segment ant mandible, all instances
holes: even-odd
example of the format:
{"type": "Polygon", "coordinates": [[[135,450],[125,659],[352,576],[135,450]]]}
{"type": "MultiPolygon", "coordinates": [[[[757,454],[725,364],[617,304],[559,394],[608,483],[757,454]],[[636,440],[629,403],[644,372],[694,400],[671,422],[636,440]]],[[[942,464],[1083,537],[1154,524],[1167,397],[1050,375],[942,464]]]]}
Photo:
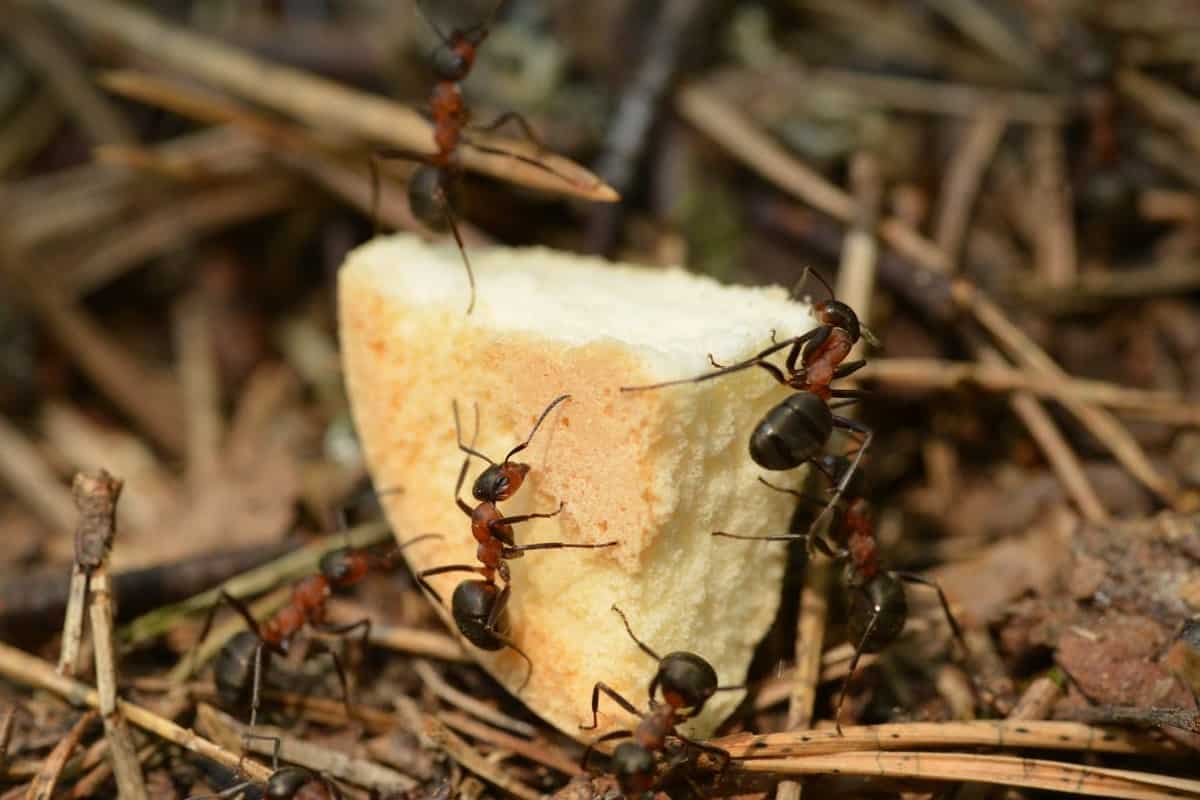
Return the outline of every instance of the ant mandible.
{"type": "MultiPolygon", "coordinates": [[[[251,709],[249,728],[254,729],[260,704],[260,691],[265,662],[273,655],[286,655],[293,637],[306,625],[322,632],[344,637],[359,629],[364,647],[370,633],[371,621],[368,617],[341,626],[326,623],[327,601],[334,590],[347,588],[359,582],[373,569],[390,569],[396,564],[400,552],[410,545],[431,538],[440,538],[439,534],[422,534],[379,555],[370,548],[338,548],[325,553],[319,561],[319,572],[301,579],[293,586],[289,603],[260,624],[245,603],[221,589],[217,601],[209,611],[196,646],[206,638],[222,601],[233,608],[245,621],[249,630],[234,637],[224,645],[215,667],[215,679],[221,700],[232,703],[245,699],[248,680],[251,709]]],[[[352,716],[348,680],[339,655],[325,645],[321,646],[334,662],[348,716],[352,716]]]]}
{"type": "Polygon", "coordinates": [[[510,597],[510,575],[507,560],[523,557],[526,551],[553,549],[598,549],[617,545],[616,541],[597,544],[574,544],[550,542],[521,545],[515,543],[512,526],[528,520],[550,518],[559,514],[566,505],[562,501],[556,511],[504,516],[496,504],[510,498],[520,489],[531,465],[511,461],[512,457],[527,448],[541,425],[554,408],[571,397],[567,393],[554,399],[541,413],[527,437],[508,452],[501,463],[495,462],[474,447],[479,431],[478,405],[475,406],[475,429],[470,446],[463,443],[457,401],[452,402],[458,448],[466,454],[455,485],[454,493],[456,504],[470,518],[472,534],[477,542],[477,557],[483,566],[456,564],[436,567],[419,572],[416,579],[440,603],[442,598],[426,579],[433,575],[456,572],[471,572],[481,575],[483,580],[464,580],[456,587],[451,600],[452,615],[461,634],[475,646],[488,651],[510,648],[528,663],[528,672],[518,691],[525,687],[532,673],[532,661],[512,640],[497,629],[510,597]],[[474,455],[490,464],[474,481],[472,494],[479,503],[473,508],[460,498],[460,493],[470,461],[474,455]],[[497,574],[504,584],[502,589],[496,583],[497,574]]]}
{"type": "MultiPolygon", "coordinates": [[[[436,231],[450,230],[460,252],[469,282],[468,315],[472,313],[476,299],[475,278],[459,228],[455,209],[461,170],[457,158],[459,144],[469,140],[463,135],[470,121],[470,113],[463,96],[461,84],[470,74],[479,48],[488,35],[494,19],[507,0],[498,0],[485,22],[464,30],[455,28],[447,36],[426,12],[421,0],[415,0],[416,8],[441,42],[431,58],[436,81],[429,102],[433,120],[436,151],[430,155],[420,155],[402,150],[385,148],[376,151],[371,162],[372,178],[372,209],[378,208],[379,180],[376,161],[382,159],[401,159],[418,161],[422,163],[411,175],[408,184],[408,198],[413,215],[425,225],[436,231]]],[[[527,121],[516,112],[508,111],[486,126],[474,126],[479,131],[492,132],[510,122],[516,123],[526,138],[540,151],[545,149],[527,121]]],[[[569,180],[547,165],[523,155],[470,141],[471,145],[482,152],[513,158],[569,180]]]]}
{"type": "Polygon", "coordinates": [[[622,708],[641,719],[634,730],[616,730],[603,735],[586,747],[581,764],[586,772],[593,749],[602,742],[623,738],[633,739],[616,746],[612,756],[612,766],[622,792],[627,795],[649,792],[654,786],[656,769],[654,754],[664,751],[668,735],[712,755],[721,763],[718,772],[723,772],[731,758],[726,750],[689,739],[677,731],[676,726],[700,713],[707,702],[717,691],[742,690],[743,686],[718,686],[718,678],[712,666],[700,656],[687,651],[676,651],[661,657],[634,634],[625,614],[615,604],[611,609],[619,615],[629,636],[642,651],[658,662],[658,669],[648,685],[648,710],[644,713],[608,685],[599,681],[593,687],[591,705],[593,720],[591,724],[578,726],[584,731],[597,728],[600,693],[608,696],[622,708]],[[654,699],[657,688],[662,690],[662,703],[654,699]]]}
{"type": "MultiPolygon", "coordinates": [[[[714,531],[714,536],[746,540],[775,541],[805,540],[816,545],[825,555],[846,562],[844,580],[849,594],[848,635],[855,648],[846,679],[842,686],[835,709],[836,730],[841,733],[840,715],[849,685],[862,654],[880,652],[899,637],[908,620],[908,604],[904,583],[919,584],[935,590],[944,614],[963,653],[969,653],[962,633],[943,590],[936,581],[913,573],[883,569],[874,524],[867,501],[860,495],[847,493],[846,502],[830,531],[836,547],[831,547],[824,539],[807,534],[786,534],[763,536],[747,536],[714,531]]],[[[845,456],[828,456],[826,466],[835,476],[844,477],[854,463],[845,456]]],[[[802,501],[820,503],[798,491],[776,486],[760,478],[760,482],[769,488],[790,494],[802,501]]],[[[857,481],[850,486],[860,492],[863,482],[857,481]]]]}
{"type": "MultiPolygon", "coordinates": [[[[622,392],[644,391],[710,380],[756,366],[762,368],[779,383],[794,389],[794,393],[768,411],[753,431],[749,443],[750,456],[759,466],[772,471],[790,470],[807,462],[824,472],[820,456],[836,427],[862,436],[851,467],[838,479],[826,473],[835,488],[830,501],[812,523],[810,534],[833,508],[845,491],[874,435],[870,428],[852,419],[833,413],[834,409],[863,397],[862,391],[832,388],[833,381],[850,375],[866,365],[864,360],[842,363],[860,338],[876,346],[878,342],[849,306],[834,299],[811,304],[813,312],[820,324],[805,334],[775,342],[775,331],[771,332],[773,344],[749,359],[730,365],[720,365],[709,353],[708,358],[716,371],[700,376],[641,386],[621,387],[622,392]],[[770,356],[785,349],[789,349],[783,369],[765,360],[770,356]]],[[[797,286],[802,285],[811,273],[833,294],[832,288],[817,272],[806,269],[797,286]]]]}

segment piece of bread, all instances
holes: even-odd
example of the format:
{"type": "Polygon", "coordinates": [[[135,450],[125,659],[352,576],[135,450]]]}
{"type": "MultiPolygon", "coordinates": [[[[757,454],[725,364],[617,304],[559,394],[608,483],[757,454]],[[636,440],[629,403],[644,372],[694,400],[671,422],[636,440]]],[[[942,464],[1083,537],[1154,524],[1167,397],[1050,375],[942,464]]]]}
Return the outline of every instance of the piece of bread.
{"type": "MultiPolygon", "coordinates": [[[[682,271],[623,266],[545,249],[473,249],[470,254],[478,283],[478,306],[466,317],[467,283],[454,246],[431,246],[410,235],[375,240],[351,253],[339,275],[341,344],[352,409],[376,488],[404,488],[384,498],[389,519],[401,541],[421,532],[441,532],[445,539],[418,543],[405,552],[413,571],[449,564],[478,564],[468,518],[454,503],[453,486],[464,456],[457,448],[451,402],[459,402],[466,441],[473,428],[473,403],[479,410],[478,450],[498,461],[523,438],[552,399],[566,392],[572,397],[551,413],[528,449],[515,458],[533,466],[522,489],[499,507],[507,515],[566,508],[557,516],[514,526],[516,542],[620,543],[606,550],[543,550],[509,562],[513,581],[506,628],[534,663],[531,679],[518,696],[542,717],[585,742],[613,727],[629,728],[636,720],[603,697],[600,730],[585,733],[593,685],[602,680],[643,710],[656,664],[630,641],[612,605],[625,611],[636,634],[661,655],[676,650],[694,651],[714,665],[722,685],[742,684],[756,646],[774,619],[780,598],[786,545],[712,538],[715,529],[753,535],[784,533],[795,500],[757,484],[761,471],[747,454],[750,434],[764,413],[788,393],[758,368],[708,382],[626,394],[618,388],[701,374],[711,370],[706,353],[725,363],[744,358],[769,344],[772,328],[782,337],[803,333],[814,325],[807,306],[788,301],[785,290],[726,286],[682,271]]],[[[525,662],[512,651],[487,652],[465,645],[509,691],[516,691],[527,674],[525,662]]],[[[705,736],[737,706],[741,691],[717,693],[688,731],[705,736]]],[[[443,596],[443,617],[455,587],[472,574],[456,573],[429,579],[443,596]]],[[[472,507],[471,482],[486,465],[474,458],[461,494],[472,507]]]]}

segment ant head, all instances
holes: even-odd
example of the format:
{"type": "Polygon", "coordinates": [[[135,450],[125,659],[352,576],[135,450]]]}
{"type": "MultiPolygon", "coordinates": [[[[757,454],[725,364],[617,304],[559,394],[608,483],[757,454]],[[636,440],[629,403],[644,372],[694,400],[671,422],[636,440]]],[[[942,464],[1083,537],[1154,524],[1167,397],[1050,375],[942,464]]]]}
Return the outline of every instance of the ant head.
{"type": "Polygon", "coordinates": [[[285,766],[275,771],[267,781],[263,795],[268,800],[293,800],[304,786],[312,779],[312,775],[306,769],[293,766],[285,766]]]}
{"type": "Polygon", "coordinates": [[[436,49],[432,57],[434,75],[438,81],[458,82],[465,79],[473,66],[476,48],[486,36],[486,31],[474,30],[466,33],[454,32],[446,43],[436,49]]]}
{"type": "Polygon", "coordinates": [[[856,343],[862,334],[860,324],[856,314],[848,305],[836,300],[828,300],[813,304],[813,308],[819,321],[823,324],[840,328],[846,331],[856,343]]]}
{"type": "Polygon", "coordinates": [[[509,498],[520,488],[530,468],[528,464],[513,462],[504,462],[500,464],[493,464],[481,473],[475,481],[472,490],[473,497],[482,502],[499,502],[509,498]]]}
{"type": "Polygon", "coordinates": [[[505,645],[492,631],[487,630],[487,620],[498,599],[499,591],[495,584],[480,580],[468,580],[460,583],[454,591],[451,604],[453,617],[462,635],[473,644],[481,649],[492,651],[502,649],[505,645]]]}
{"type": "Polygon", "coordinates": [[[703,658],[693,653],[680,651],[670,653],[662,659],[659,668],[659,681],[664,701],[675,709],[689,709],[691,714],[697,714],[717,690],[718,678],[714,668],[703,658]]]}
{"type": "Polygon", "coordinates": [[[332,584],[338,584],[350,575],[353,567],[350,548],[343,547],[326,552],[319,560],[319,570],[322,576],[332,584]]]}
{"type": "Polygon", "coordinates": [[[852,592],[848,620],[848,630],[850,641],[861,644],[862,652],[877,653],[897,638],[906,624],[908,609],[906,596],[903,584],[897,577],[885,572],[877,575],[864,585],[852,592]]]}
{"type": "Polygon", "coordinates": [[[623,794],[627,797],[633,797],[649,791],[653,786],[656,768],[653,753],[645,747],[633,741],[626,741],[615,748],[611,761],[613,771],[623,794]]]}

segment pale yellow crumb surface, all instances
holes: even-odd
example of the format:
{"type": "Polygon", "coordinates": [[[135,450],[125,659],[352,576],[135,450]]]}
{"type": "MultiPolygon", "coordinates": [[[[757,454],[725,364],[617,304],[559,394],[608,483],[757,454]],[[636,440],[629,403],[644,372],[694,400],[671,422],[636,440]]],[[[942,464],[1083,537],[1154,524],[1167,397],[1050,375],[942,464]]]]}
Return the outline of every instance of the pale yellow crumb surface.
{"type": "MultiPolygon", "coordinates": [[[[478,308],[466,317],[466,278],[454,246],[431,246],[410,235],[372,241],[351,254],[339,277],[342,351],[352,409],[375,485],[404,491],[384,499],[399,540],[434,530],[446,538],[414,545],[406,554],[414,571],[445,564],[477,564],[468,521],[451,494],[463,457],[456,447],[451,401],[457,398],[469,438],[476,403],[481,421],[477,448],[497,461],[524,436],[551,399],[566,392],[573,396],[550,415],[531,446],[517,458],[533,466],[525,486],[500,508],[508,515],[566,507],[561,515],[516,526],[517,542],[619,543],[613,549],[536,551],[511,562],[513,588],[506,626],[512,638],[534,660],[534,675],[519,697],[543,718],[585,741],[612,727],[630,727],[635,721],[604,698],[599,732],[578,731],[590,717],[591,686],[602,680],[643,709],[654,663],[630,641],[611,606],[620,605],[640,637],[658,651],[691,650],[711,661],[724,685],[743,682],[754,649],[777,612],[785,546],[712,538],[717,528],[755,536],[785,531],[791,500],[755,483],[762,471],[749,458],[746,443],[757,421],[788,393],[757,368],[718,380],[642,393],[621,393],[618,387],[690,376],[711,370],[706,353],[726,362],[746,357],[769,344],[772,328],[782,337],[803,333],[814,325],[806,305],[789,301],[783,289],[729,287],[684,272],[619,265],[539,248],[471,250],[478,286],[478,308]]],[[[487,653],[466,645],[508,690],[515,691],[525,674],[524,662],[512,652],[487,653]]],[[[740,692],[719,693],[689,731],[704,736],[737,705],[740,692]]],[[[447,605],[455,585],[473,575],[460,573],[431,578],[447,605]]],[[[470,483],[485,465],[474,459],[461,495],[471,506],[470,483]]]]}

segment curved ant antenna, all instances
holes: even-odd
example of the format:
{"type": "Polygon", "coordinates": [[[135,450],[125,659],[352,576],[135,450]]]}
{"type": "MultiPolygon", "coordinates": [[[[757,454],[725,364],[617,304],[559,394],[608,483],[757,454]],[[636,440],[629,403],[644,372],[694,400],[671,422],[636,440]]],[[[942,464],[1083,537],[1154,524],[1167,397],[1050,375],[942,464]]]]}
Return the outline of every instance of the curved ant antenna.
{"type": "Polygon", "coordinates": [[[480,458],[489,464],[494,466],[496,463],[484,454],[474,448],[479,430],[479,419],[478,404],[474,402],[474,430],[470,446],[465,445],[462,440],[461,433],[461,427],[457,401],[455,398],[452,402],[458,448],[463,452],[480,458]]]}
{"type": "Polygon", "coordinates": [[[485,22],[476,25],[464,31],[464,35],[475,33],[477,31],[488,31],[492,26],[501,8],[506,4],[507,0],[498,0],[498,2],[494,5],[485,22]]]}
{"type": "Polygon", "coordinates": [[[662,658],[653,650],[635,635],[625,614],[615,603],[610,608],[619,615],[629,636],[638,646],[642,651],[658,662],[662,662],[662,658]]]}
{"type": "Polygon", "coordinates": [[[450,46],[449,38],[446,35],[425,10],[422,0],[414,0],[414,3],[420,15],[426,23],[435,33],[444,45],[450,46]]]}
{"type": "Polygon", "coordinates": [[[527,448],[540,426],[553,409],[561,403],[571,398],[570,393],[557,396],[544,410],[535,423],[529,434],[525,440],[510,450],[506,455],[502,463],[508,463],[513,456],[518,453],[527,448]]]}

